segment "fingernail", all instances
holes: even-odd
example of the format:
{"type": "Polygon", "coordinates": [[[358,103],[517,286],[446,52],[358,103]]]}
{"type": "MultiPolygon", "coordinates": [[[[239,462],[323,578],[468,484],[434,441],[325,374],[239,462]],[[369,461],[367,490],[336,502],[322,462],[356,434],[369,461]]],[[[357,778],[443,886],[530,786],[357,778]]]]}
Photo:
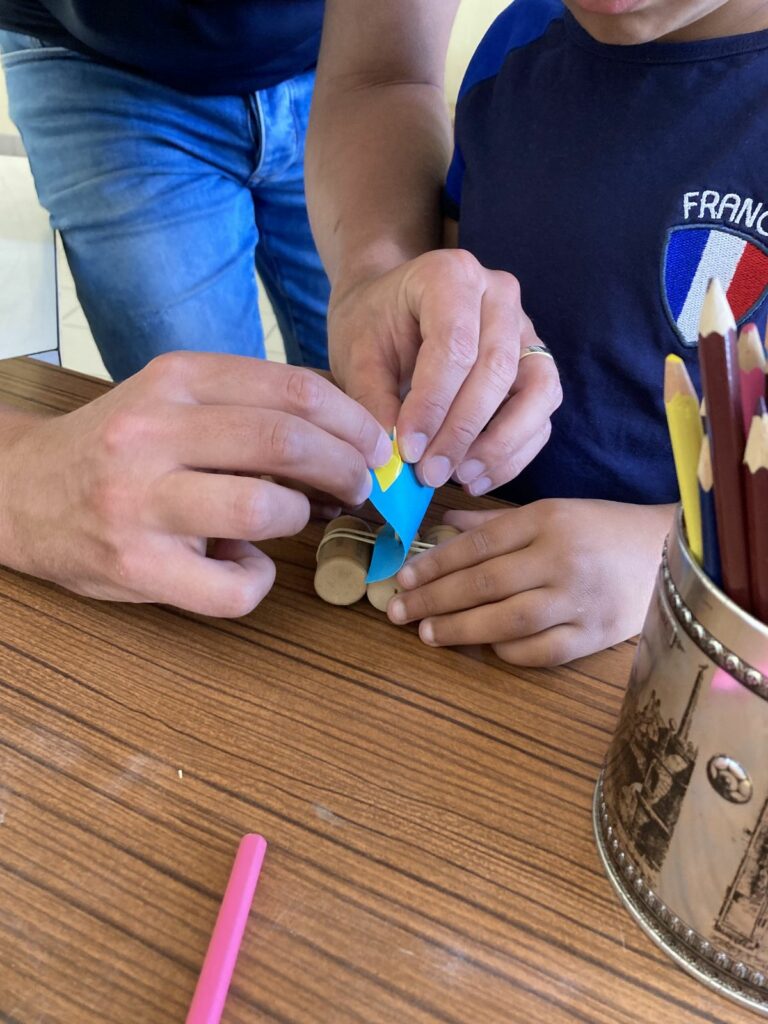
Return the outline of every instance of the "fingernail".
{"type": "Polygon", "coordinates": [[[427,435],[420,433],[415,433],[406,435],[402,437],[398,437],[398,445],[401,455],[406,462],[413,463],[418,462],[421,458],[426,448],[428,441],[427,435]]]}
{"type": "Polygon", "coordinates": [[[450,460],[444,456],[431,456],[424,464],[422,468],[422,474],[424,482],[429,486],[435,488],[443,486],[449,480],[452,470],[452,466],[450,460]]]}
{"type": "Polygon", "coordinates": [[[429,620],[425,620],[420,624],[419,634],[422,641],[429,645],[435,645],[434,627],[429,620]]]}
{"type": "Polygon", "coordinates": [[[485,472],[485,467],[484,463],[476,459],[471,459],[459,465],[456,475],[460,484],[468,484],[485,472]]]}
{"type": "Polygon", "coordinates": [[[390,602],[387,609],[388,618],[395,623],[402,624],[406,622],[407,616],[405,604],[402,600],[396,598],[390,602]]]}
{"type": "Polygon", "coordinates": [[[392,440],[386,434],[382,434],[378,441],[374,455],[374,468],[378,468],[387,464],[392,455],[392,440]]]}
{"type": "Polygon", "coordinates": [[[405,566],[398,574],[398,582],[407,589],[413,588],[416,584],[416,575],[414,569],[409,566],[405,566]]]}
{"type": "Polygon", "coordinates": [[[490,478],[483,476],[471,482],[468,486],[469,493],[473,496],[481,496],[491,489],[492,485],[490,478]]]}

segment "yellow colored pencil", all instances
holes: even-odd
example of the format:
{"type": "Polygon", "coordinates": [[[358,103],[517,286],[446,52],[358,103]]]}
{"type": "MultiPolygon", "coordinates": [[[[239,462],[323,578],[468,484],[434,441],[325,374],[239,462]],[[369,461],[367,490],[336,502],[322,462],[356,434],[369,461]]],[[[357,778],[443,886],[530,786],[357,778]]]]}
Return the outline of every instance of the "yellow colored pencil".
{"type": "Polygon", "coordinates": [[[670,354],[665,360],[664,400],[689,547],[697,561],[701,563],[703,559],[702,525],[697,473],[703,434],[698,397],[688,375],[684,362],[679,356],[670,354]]]}

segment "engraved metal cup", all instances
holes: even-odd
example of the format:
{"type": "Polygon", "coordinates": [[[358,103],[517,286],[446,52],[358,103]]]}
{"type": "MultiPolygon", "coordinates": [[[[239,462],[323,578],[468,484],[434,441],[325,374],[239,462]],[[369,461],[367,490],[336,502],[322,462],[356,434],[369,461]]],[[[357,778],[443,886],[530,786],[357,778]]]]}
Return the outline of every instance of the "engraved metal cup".
{"type": "Polygon", "coordinates": [[[768,1017],[768,628],[738,608],[708,579],[694,561],[684,539],[678,513],[665,548],[655,590],[639,642],[620,717],[595,791],[594,822],[598,848],[607,872],[627,908],[654,941],[688,971],[728,996],[768,1017]]]}

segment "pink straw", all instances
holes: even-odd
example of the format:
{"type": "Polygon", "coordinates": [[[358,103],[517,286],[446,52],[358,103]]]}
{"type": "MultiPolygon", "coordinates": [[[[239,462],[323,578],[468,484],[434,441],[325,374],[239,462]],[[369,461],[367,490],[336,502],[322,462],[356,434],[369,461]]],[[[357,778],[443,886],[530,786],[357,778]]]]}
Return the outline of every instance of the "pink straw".
{"type": "Polygon", "coordinates": [[[241,840],[187,1017],[186,1024],[219,1024],[257,884],[267,846],[265,839],[261,835],[247,834],[241,840]]]}

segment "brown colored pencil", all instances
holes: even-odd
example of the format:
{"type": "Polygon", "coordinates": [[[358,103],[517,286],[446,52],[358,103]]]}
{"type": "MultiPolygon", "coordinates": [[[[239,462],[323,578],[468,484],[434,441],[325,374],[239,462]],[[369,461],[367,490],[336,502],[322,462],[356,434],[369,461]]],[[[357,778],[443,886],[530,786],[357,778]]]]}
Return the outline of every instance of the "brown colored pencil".
{"type": "Polygon", "coordinates": [[[736,344],[736,327],[733,315],[719,280],[711,279],[706,293],[699,324],[699,356],[711,446],[717,523],[724,590],[738,605],[747,610],[751,607],[749,567],[746,540],[746,518],[743,490],[744,486],[741,465],[745,444],[744,424],[742,419],[736,344]]]}
{"type": "Polygon", "coordinates": [[[750,581],[753,604],[752,613],[763,622],[768,624],[768,413],[765,400],[762,396],[757,403],[755,414],[752,419],[744,456],[744,469],[749,551],[750,581]]]}

